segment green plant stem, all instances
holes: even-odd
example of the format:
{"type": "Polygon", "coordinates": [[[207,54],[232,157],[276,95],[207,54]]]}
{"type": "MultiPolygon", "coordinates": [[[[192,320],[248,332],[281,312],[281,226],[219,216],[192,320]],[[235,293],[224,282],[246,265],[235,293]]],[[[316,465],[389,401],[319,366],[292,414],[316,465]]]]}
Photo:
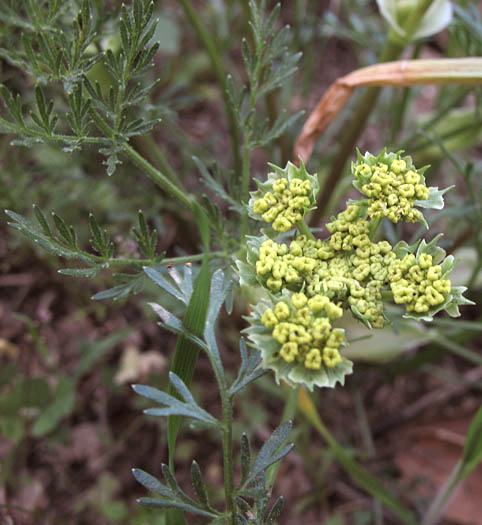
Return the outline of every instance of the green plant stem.
{"type": "MultiPolygon", "coordinates": [[[[362,442],[369,458],[374,458],[376,455],[372,432],[361,393],[359,388],[355,388],[353,395],[353,399],[358,419],[362,442]]],[[[383,512],[381,502],[375,499],[372,503],[374,520],[375,525],[383,525],[383,512]]]]}
{"type": "MultiPolygon", "coordinates": [[[[172,182],[161,172],[157,169],[131,146],[127,143],[120,144],[124,154],[148,176],[151,180],[193,213],[195,212],[198,205],[194,198],[186,193],[172,182]]],[[[95,123],[100,130],[105,133],[106,137],[112,138],[114,132],[95,111],[91,110],[90,114],[95,123]]]]}
{"type": "MultiPolygon", "coordinates": [[[[117,258],[109,259],[101,256],[97,256],[89,253],[88,255],[93,261],[110,265],[120,265],[125,266],[129,265],[134,266],[149,266],[154,263],[158,266],[178,265],[193,262],[197,262],[202,260],[205,254],[199,254],[182,256],[170,258],[165,258],[158,261],[147,259],[117,258]]],[[[216,258],[225,256],[224,252],[210,252],[208,255],[209,258],[216,258]]]]}
{"type": "Polygon", "coordinates": [[[226,510],[232,525],[236,525],[234,494],[234,480],[233,457],[233,439],[232,435],[233,429],[233,415],[232,400],[229,394],[224,375],[219,369],[219,366],[215,360],[210,358],[218,383],[222,407],[222,423],[223,427],[222,436],[223,461],[224,481],[224,486],[226,510]]]}
{"type": "MultiPolygon", "coordinates": [[[[247,233],[248,227],[248,212],[247,205],[249,198],[250,168],[250,163],[252,147],[251,140],[252,137],[250,128],[244,127],[244,148],[242,162],[241,202],[244,206],[241,223],[241,244],[242,244],[247,233]]],[[[257,93],[261,71],[262,61],[260,60],[258,48],[256,50],[257,58],[251,82],[248,109],[248,114],[255,109],[257,98],[257,93]]]]}
{"type": "Polygon", "coordinates": [[[370,458],[374,458],[376,454],[373,437],[368,418],[361,393],[359,388],[356,388],[353,393],[353,397],[354,403],[358,419],[362,442],[367,453],[370,458]]]}
{"type": "Polygon", "coordinates": [[[161,150],[151,134],[146,136],[134,137],[132,141],[138,150],[139,149],[143,153],[145,152],[148,159],[151,163],[156,164],[159,169],[174,183],[179,186],[180,185],[178,176],[170,164],[166,156],[161,150]]]}
{"type": "Polygon", "coordinates": [[[447,350],[466,359],[466,360],[471,362],[479,366],[482,366],[482,357],[478,354],[470,350],[450,339],[437,333],[433,333],[431,338],[435,342],[447,350]]]}
{"type": "Polygon", "coordinates": [[[196,11],[189,0],[179,0],[187,18],[192,27],[205,48],[211,61],[212,66],[221,88],[230,130],[233,150],[234,167],[236,172],[240,173],[241,169],[240,146],[239,131],[235,114],[228,97],[228,89],[226,77],[216,43],[209,33],[204,27],[200,20],[196,11]]]}
{"type": "Polygon", "coordinates": [[[248,232],[248,211],[247,206],[249,198],[250,167],[251,149],[248,139],[246,139],[244,149],[242,163],[242,171],[241,194],[241,201],[244,205],[241,220],[241,244],[242,244],[248,232]]]}
{"type": "Polygon", "coordinates": [[[187,194],[171,181],[162,173],[157,169],[133,148],[128,144],[123,144],[122,149],[125,155],[159,186],[171,196],[192,212],[194,212],[197,204],[193,197],[187,194]]]}
{"type": "Polygon", "coordinates": [[[425,514],[421,525],[436,525],[438,522],[455,488],[461,480],[462,468],[463,464],[460,460],[453,469],[449,477],[439,490],[434,500],[425,514]]]}
{"type": "Polygon", "coordinates": [[[415,525],[416,521],[412,513],[398,502],[383,486],[378,480],[369,473],[351,457],[332,435],[323,423],[313,404],[307,392],[304,392],[304,399],[298,400],[301,404],[300,409],[308,420],[324,439],[342,466],[351,476],[355,480],[366,490],[399,516],[403,523],[415,525]]]}
{"type": "MultiPolygon", "coordinates": [[[[398,104],[395,104],[395,111],[393,116],[392,121],[390,136],[390,143],[393,144],[395,143],[402,128],[408,105],[412,92],[412,88],[408,87],[403,90],[401,98],[398,104]]],[[[416,45],[412,54],[411,59],[416,59],[419,57],[422,45],[419,41],[416,45]]]]}
{"type": "MultiPolygon", "coordinates": [[[[279,90],[274,90],[276,91],[269,92],[265,97],[266,106],[269,120],[274,123],[279,116],[279,90]]],[[[280,152],[280,161],[283,166],[290,160],[292,145],[289,138],[286,134],[281,134],[276,140],[276,144],[278,145],[280,152]]]]}
{"type": "MultiPolygon", "coordinates": [[[[448,100],[443,100],[442,106],[437,113],[424,124],[421,129],[426,131],[434,127],[447,113],[464,100],[464,99],[473,89],[473,87],[460,86],[453,97],[448,100]]],[[[406,139],[402,145],[402,149],[412,149],[414,147],[414,143],[419,139],[420,135],[418,130],[406,139]]]]}
{"type": "Polygon", "coordinates": [[[301,234],[306,236],[308,238],[306,239],[315,240],[315,238],[313,234],[310,230],[308,226],[304,221],[305,220],[302,220],[296,223],[296,227],[301,234]]]}
{"type": "MultiPolygon", "coordinates": [[[[293,421],[297,412],[298,404],[299,387],[289,387],[289,392],[285,404],[280,424],[289,421],[293,421]]],[[[272,487],[275,481],[278,470],[279,470],[280,464],[281,463],[277,462],[268,469],[267,474],[267,479],[266,484],[268,487],[272,487]]]]}
{"type": "Polygon", "coordinates": [[[371,221],[370,226],[369,236],[370,240],[373,240],[382,222],[383,218],[381,217],[377,217],[371,221]]]}
{"type": "Polygon", "coordinates": [[[225,377],[222,363],[218,355],[215,355],[207,345],[205,349],[214,373],[217,382],[221,400],[222,412],[222,442],[223,458],[224,488],[226,509],[231,525],[236,525],[236,507],[234,499],[234,479],[233,456],[233,413],[232,400],[225,377]]]}
{"type": "MultiPolygon", "coordinates": [[[[381,87],[369,87],[360,100],[354,115],[350,120],[349,126],[345,130],[339,151],[333,162],[329,173],[318,199],[317,208],[311,217],[310,224],[317,225],[322,217],[339,180],[342,176],[348,159],[352,155],[355,145],[369,118],[375,106],[381,91],[381,87]]],[[[415,31],[421,18],[432,4],[433,0],[421,0],[411,13],[406,22],[404,28],[407,34],[406,42],[409,42],[411,36],[415,31]]],[[[388,40],[379,58],[379,62],[385,62],[394,60],[398,58],[406,46],[390,31],[388,35],[388,40]]]]}
{"type": "Polygon", "coordinates": [[[233,455],[233,447],[232,432],[233,420],[232,403],[226,389],[224,387],[221,391],[223,428],[223,456],[224,478],[224,485],[226,505],[226,510],[230,517],[231,524],[236,525],[235,513],[234,494],[234,482],[233,463],[232,459],[233,455]]]}

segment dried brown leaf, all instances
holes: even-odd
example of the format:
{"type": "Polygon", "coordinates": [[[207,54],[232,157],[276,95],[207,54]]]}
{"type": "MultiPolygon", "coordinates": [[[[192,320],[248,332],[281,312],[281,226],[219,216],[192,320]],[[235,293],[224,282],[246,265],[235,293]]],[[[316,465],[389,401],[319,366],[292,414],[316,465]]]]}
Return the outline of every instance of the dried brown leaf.
{"type": "Polygon", "coordinates": [[[459,58],[455,59],[427,59],[395,61],[362,68],[340,78],[329,87],[314,110],[308,118],[295,144],[294,153],[294,159],[301,157],[305,163],[309,160],[315,143],[317,139],[341,111],[355,89],[364,86],[392,86],[405,87],[415,85],[434,84],[438,85],[453,84],[475,85],[482,84],[482,58],[459,58]]]}

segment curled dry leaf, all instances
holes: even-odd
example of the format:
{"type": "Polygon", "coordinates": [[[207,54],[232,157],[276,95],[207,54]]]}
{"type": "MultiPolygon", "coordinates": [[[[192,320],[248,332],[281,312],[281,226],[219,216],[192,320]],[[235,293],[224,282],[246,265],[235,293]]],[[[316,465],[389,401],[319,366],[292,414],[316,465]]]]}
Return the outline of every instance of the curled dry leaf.
{"type": "Polygon", "coordinates": [[[294,153],[294,159],[301,157],[304,162],[308,162],[317,139],[329,125],[343,108],[355,89],[364,86],[393,86],[404,87],[414,85],[434,84],[438,85],[451,84],[469,84],[473,85],[482,84],[482,58],[459,58],[457,59],[427,59],[395,61],[362,68],[340,78],[329,87],[314,110],[308,118],[295,144],[294,153]]]}

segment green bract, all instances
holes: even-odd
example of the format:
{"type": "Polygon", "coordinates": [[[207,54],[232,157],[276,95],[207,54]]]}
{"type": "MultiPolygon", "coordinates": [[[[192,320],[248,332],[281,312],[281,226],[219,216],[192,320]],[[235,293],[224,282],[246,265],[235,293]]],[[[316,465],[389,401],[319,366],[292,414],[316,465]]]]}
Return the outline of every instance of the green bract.
{"type": "Polygon", "coordinates": [[[289,161],[284,169],[272,164],[268,164],[274,171],[268,174],[266,182],[255,181],[258,187],[257,192],[251,192],[251,197],[248,204],[249,214],[254,218],[271,224],[273,229],[278,232],[286,232],[295,226],[297,222],[301,221],[306,213],[313,210],[319,188],[318,178],[309,174],[300,158],[300,168],[289,161]]]}

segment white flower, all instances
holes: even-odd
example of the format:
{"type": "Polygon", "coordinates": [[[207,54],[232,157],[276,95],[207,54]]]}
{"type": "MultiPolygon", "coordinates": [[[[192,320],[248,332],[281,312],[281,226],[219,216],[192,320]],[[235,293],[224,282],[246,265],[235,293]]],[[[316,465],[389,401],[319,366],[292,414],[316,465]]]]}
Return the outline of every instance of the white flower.
{"type": "Polygon", "coordinates": [[[409,15],[410,17],[410,11],[415,8],[420,0],[376,0],[381,13],[390,26],[398,35],[404,39],[415,40],[433,35],[444,29],[451,21],[453,14],[452,3],[448,0],[434,0],[419,22],[416,28],[412,34],[408,35],[405,29],[403,29],[404,22],[409,15]]]}

